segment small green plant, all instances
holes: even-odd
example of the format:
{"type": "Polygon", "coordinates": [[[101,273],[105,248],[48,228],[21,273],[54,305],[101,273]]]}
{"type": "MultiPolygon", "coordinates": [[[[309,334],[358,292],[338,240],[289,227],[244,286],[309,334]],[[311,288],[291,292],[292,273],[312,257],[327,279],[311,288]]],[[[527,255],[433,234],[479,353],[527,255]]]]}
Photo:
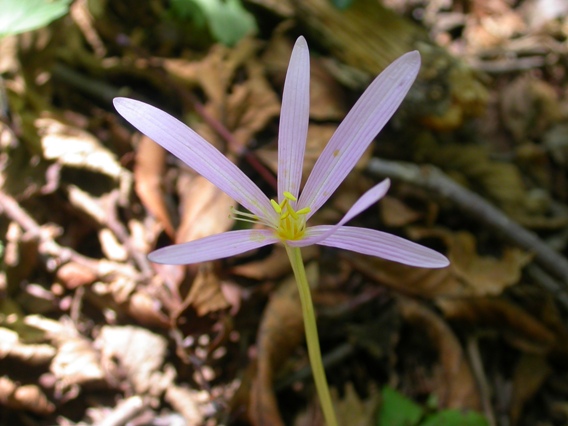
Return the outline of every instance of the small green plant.
{"type": "Polygon", "coordinates": [[[57,19],[68,13],[71,0],[0,0],[0,38],[7,36],[37,29],[45,26],[57,19]]]}
{"type": "Polygon", "coordinates": [[[462,412],[458,410],[444,410],[432,413],[427,409],[416,403],[390,387],[385,386],[382,391],[382,406],[378,415],[377,426],[487,426],[489,425],[485,417],[478,413],[474,412],[462,412]]]}
{"type": "Polygon", "coordinates": [[[198,27],[206,25],[215,40],[229,46],[233,46],[247,34],[255,32],[257,28],[254,18],[242,5],[240,0],[171,0],[171,11],[176,18],[181,19],[191,19],[198,27]]]}

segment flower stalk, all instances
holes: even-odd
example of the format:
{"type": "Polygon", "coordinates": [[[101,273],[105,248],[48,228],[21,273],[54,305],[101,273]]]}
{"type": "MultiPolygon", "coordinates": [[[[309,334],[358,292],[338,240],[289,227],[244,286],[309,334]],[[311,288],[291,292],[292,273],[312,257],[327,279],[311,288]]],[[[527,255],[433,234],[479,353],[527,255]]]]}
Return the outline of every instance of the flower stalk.
{"type": "Polygon", "coordinates": [[[309,285],[300,248],[285,245],[286,251],[290,261],[296,281],[300,297],[301,305],[303,316],[306,340],[309,358],[313,376],[320,403],[327,426],[337,426],[337,422],[322,361],[315,314],[309,285]]]}

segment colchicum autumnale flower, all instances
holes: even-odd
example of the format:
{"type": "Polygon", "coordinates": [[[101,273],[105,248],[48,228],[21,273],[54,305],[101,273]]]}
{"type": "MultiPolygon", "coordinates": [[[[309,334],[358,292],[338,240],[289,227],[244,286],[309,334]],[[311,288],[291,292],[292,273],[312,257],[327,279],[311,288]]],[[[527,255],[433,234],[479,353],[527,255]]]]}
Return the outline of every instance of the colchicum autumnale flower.
{"type": "Polygon", "coordinates": [[[278,144],[278,178],[277,201],[269,199],[249,177],[219,151],[190,128],[172,116],[148,104],[127,98],[115,98],[114,104],[118,112],[139,130],[169,151],[234,199],[251,213],[233,211],[234,218],[265,225],[264,229],[235,230],[156,250],[148,256],[152,262],[174,264],[190,264],[228,257],[279,242],[289,247],[302,247],[314,244],[335,247],[375,256],[413,266],[436,268],[449,265],[446,257],[430,249],[393,235],[375,230],[343,225],[382,198],[389,188],[390,181],[386,179],[367,191],[336,225],[307,226],[307,222],[324,204],[354,167],[368,146],[398,108],[416,77],[420,66],[419,52],[410,52],[397,59],[372,82],[337,129],[318,159],[301,193],[300,186],[309,117],[309,54],[306,40],[300,36],[295,45],[291,56],[283,93],[278,144]]]}
{"type": "Polygon", "coordinates": [[[279,242],[285,246],[297,282],[304,319],[307,346],[315,383],[326,422],[330,426],[337,424],[321,358],[315,315],[300,248],[314,244],[335,247],[375,256],[413,266],[436,268],[447,266],[449,262],[446,257],[428,248],[393,235],[371,229],[345,226],[347,222],[383,197],[391,182],[387,179],[367,190],[336,225],[307,226],[307,222],[324,204],[354,167],[368,146],[398,108],[416,77],[420,66],[419,52],[407,53],[388,66],[370,85],[337,129],[318,159],[302,190],[300,186],[309,119],[309,53],[305,39],[301,36],[296,42],[291,57],[283,92],[278,145],[278,177],[277,200],[271,200],[233,163],[219,151],[186,125],[161,110],[141,102],[124,98],[116,98],[113,103],[120,114],[143,133],[161,145],[242,205],[248,212],[233,210],[231,214],[235,219],[265,225],[262,229],[235,230],[156,250],[148,256],[150,260],[158,263],[187,264],[220,259],[279,242]]]}

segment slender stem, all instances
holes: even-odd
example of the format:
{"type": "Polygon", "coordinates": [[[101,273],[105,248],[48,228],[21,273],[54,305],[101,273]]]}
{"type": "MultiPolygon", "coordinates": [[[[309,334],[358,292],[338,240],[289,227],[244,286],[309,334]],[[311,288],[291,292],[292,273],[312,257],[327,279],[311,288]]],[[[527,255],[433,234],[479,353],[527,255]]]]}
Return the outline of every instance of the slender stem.
{"type": "Polygon", "coordinates": [[[337,422],[321,357],[315,314],[308,282],[300,248],[285,246],[297,283],[301,302],[309,357],[315,383],[325,420],[328,426],[337,426],[337,422]]]}

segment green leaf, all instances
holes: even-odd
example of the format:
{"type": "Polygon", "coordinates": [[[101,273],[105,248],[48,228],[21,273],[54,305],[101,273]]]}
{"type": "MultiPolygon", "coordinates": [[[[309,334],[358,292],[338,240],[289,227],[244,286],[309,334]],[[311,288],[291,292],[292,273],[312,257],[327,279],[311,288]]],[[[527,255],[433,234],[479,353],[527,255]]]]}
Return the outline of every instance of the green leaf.
{"type": "Polygon", "coordinates": [[[438,413],[428,416],[425,421],[420,424],[420,426],[488,426],[489,424],[483,415],[475,412],[471,412],[463,413],[457,410],[445,410],[438,413]]]}
{"type": "Polygon", "coordinates": [[[71,0],[0,0],[0,37],[20,33],[37,29],[45,26],[64,15],[68,12],[71,0]]]}
{"type": "Polygon", "coordinates": [[[199,12],[204,16],[213,37],[218,41],[226,45],[231,46],[235,44],[247,34],[256,31],[256,23],[253,16],[244,8],[239,0],[176,0],[172,5],[179,17],[187,17],[191,14],[191,18],[195,22],[199,20],[199,12]],[[194,10],[197,5],[198,11],[194,10]]]}
{"type": "Polygon", "coordinates": [[[382,391],[382,406],[379,412],[378,419],[378,426],[413,426],[417,425],[423,415],[423,411],[422,407],[395,390],[389,387],[385,386],[382,391]]]}

